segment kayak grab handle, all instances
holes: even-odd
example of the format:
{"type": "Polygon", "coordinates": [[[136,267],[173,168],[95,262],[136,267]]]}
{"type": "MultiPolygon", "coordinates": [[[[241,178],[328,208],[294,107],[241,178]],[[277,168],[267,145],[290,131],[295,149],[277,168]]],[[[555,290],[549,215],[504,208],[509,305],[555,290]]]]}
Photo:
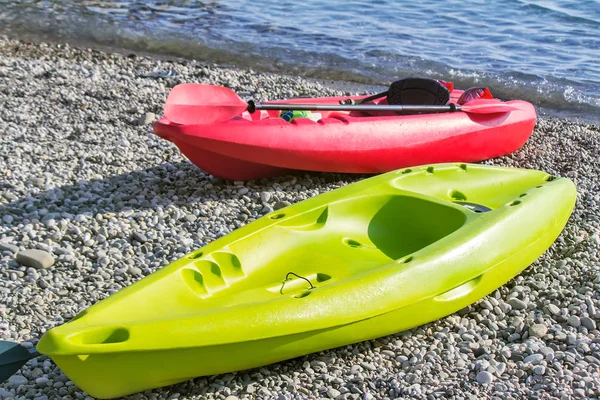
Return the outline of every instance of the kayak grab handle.
{"type": "Polygon", "coordinates": [[[283,290],[286,283],[290,281],[291,281],[290,276],[290,275],[294,275],[295,276],[298,278],[302,279],[309,283],[310,287],[309,290],[313,289],[315,288],[311,281],[305,277],[299,275],[293,272],[288,272],[286,275],[285,279],[282,283],[281,289],[280,290],[280,294],[283,294],[283,290]]]}

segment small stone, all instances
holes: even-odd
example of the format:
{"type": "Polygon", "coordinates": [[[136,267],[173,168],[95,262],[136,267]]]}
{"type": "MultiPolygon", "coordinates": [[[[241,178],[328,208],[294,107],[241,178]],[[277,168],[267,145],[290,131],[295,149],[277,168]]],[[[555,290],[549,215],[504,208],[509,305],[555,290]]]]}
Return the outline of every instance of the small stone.
{"type": "Polygon", "coordinates": [[[579,317],[575,315],[570,315],[572,316],[569,316],[567,321],[570,326],[577,328],[581,326],[581,321],[579,317]]]}
{"type": "Polygon", "coordinates": [[[539,375],[544,375],[546,370],[545,366],[539,365],[533,369],[534,374],[539,375]]]}
{"type": "Polygon", "coordinates": [[[189,214],[184,217],[184,219],[188,222],[192,222],[196,221],[197,217],[196,216],[192,214],[189,214]]]}
{"type": "Polygon", "coordinates": [[[50,267],[54,264],[55,260],[53,256],[49,253],[45,251],[36,249],[27,249],[16,254],[16,259],[20,264],[31,267],[39,269],[46,269],[50,267]]]}
{"type": "Polygon", "coordinates": [[[267,203],[271,198],[271,193],[269,192],[261,192],[261,201],[265,203],[267,203]]]}
{"type": "Polygon", "coordinates": [[[238,400],[238,397],[233,395],[230,395],[226,397],[225,400],[238,400]]]}
{"type": "Polygon", "coordinates": [[[17,201],[18,199],[18,197],[12,193],[8,192],[5,192],[2,194],[4,198],[5,198],[9,201],[17,201]]]}
{"type": "Polygon", "coordinates": [[[7,214],[8,215],[4,215],[2,219],[5,223],[10,224],[14,221],[14,219],[11,215],[7,214]]]}
{"type": "Polygon", "coordinates": [[[136,240],[141,243],[146,243],[147,241],[147,239],[145,235],[139,232],[133,232],[131,236],[132,236],[132,239],[136,240]]]}
{"type": "Polygon", "coordinates": [[[375,371],[376,369],[376,367],[372,364],[365,362],[361,362],[360,365],[365,369],[371,371],[375,371]]]}
{"type": "Polygon", "coordinates": [[[23,376],[19,375],[12,375],[8,380],[8,385],[11,387],[18,387],[22,385],[24,385],[28,383],[28,379],[23,376]]]}
{"type": "Polygon", "coordinates": [[[519,340],[521,337],[522,336],[518,333],[514,333],[510,335],[509,334],[508,340],[509,342],[513,342],[519,340]]]}
{"type": "Polygon", "coordinates": [[[151,112],[148,112],[143,115],[137,120],[137,124],[140,126],[143,126],[151,124],[156,118],[155,114],[151,112]]]}
{"type": "Polygon", "coordinates": [[[518,310],[523,310],[527,308],[527,304],[523,301],[517,298],[511,298],[508,302],[513,309],[518,310]]]}
{"type": "Polygon", "coordinates": [[[559,315],[560,313],[560,308],[557,306],[553,304],[549,304],[547,307],[547,310],[553,315],[559,315]]]}
{"type": "Polygon", "coordinates": [[[0,399],[11,398],[15,397],[14,396],[14,394],[7,390],[3,388],[0,388],[0,399]]]}
{"type": "Polygon", "coordinates": [[[506,368],[506,363],[501,362],[496,365],[496,370],[497,370],[499,375],[503,374],[505,372],[506,368]]]}
{"type": "Polygon", "coordinates": [[[43,385],[44,385],[50,380],[47,377],[43,376],[41,377],[40,377],[35,380],[36,384],[43,385]]]}
{"type": "Polygon", "coordinates": [[[476,381],[480,384],[485,385],[490,384],[493,382],[494,378],[492,374],[487,371],[482,371],[478,373],[476,377],[476,381]]]}
{"type": "Polygon", "coordinates": [[[532,354],[532,355],[525,357],[526,358],[522,361],[525,363],[535,364],[539,364],[544,358],[545,357],[541,354],[532,354]]]}
{"type": "Polygon", "coordinates": [[[142,271],[140,268],[132,266],[130,266],[128,270],[129,274],[132,275],[137,276],[142,275],[142,271]]]}
{"type": "Polygon", "coordinates": [[[330,398],[334,399],[341,395],[341,392],[333,388],[331,388],[327,390],[327,396],[330,398]]]}
{"type": "Polygon", "coordinates": [[[8,243],[4,243],[0,242],[0,251],[7,251],[11,252],[15,254],[19,252],[19,247],[15,245],[8,243]]]}
{"type": "Polygon", "coordinates": [[[596,325],[595,321],[588,317],[581,317],[580,321],[581,323],[588,331],[596,329],[596,325]]]}
{"type": "Polygon", "coordinates": [[[493,307],[491,303],[486,299],[481,302],[481,307],[488,310],[493,310],[493,307]]]}
{"type": "Polygon", "coordinates": [[[273,207],[274,210],[278,210],[285,207],[289,206],[292,204],[288,201],[280,201],[276,203],[275,203],[273,207]]]}
{"type": "Polygon", "coordinates": [[[529,335],[538,338],[542,338],[547,334],[548,328],[543,324],[535,324],[529,327],[529,335]]]}

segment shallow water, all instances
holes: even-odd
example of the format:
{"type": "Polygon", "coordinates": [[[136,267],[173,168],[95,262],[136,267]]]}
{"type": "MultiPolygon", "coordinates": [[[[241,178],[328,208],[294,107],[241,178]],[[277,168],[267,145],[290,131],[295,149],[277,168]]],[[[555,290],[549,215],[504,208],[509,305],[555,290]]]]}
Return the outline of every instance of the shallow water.
{"type": "Polygon", "coordinates": [[[376,2],[356,0],[343,2],[308,0],[302,2],[229,0],[215,1],[102,1],[0,0],[0,31],[19,35],[25,33],[65,40],[76,40],[130,49],[268,69],[327,79],[339,79],[387,85],[392,81],[407,76],[430,76],[454,81],[458,86],[488,85],[498,97],[527,99],[540,107],[561,110],[562,116],[582,116],[586,119],[596,119],[600,112],[600,3],[594,0],[542,0],[493,2],[425,1],[407,3],[381,0],[376,2]]]}

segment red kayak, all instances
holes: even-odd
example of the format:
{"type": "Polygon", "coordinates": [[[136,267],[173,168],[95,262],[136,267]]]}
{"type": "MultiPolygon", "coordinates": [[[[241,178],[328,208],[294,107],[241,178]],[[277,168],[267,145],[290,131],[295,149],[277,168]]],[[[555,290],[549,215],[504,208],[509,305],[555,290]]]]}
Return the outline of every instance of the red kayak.
{"type": "MultiPolygon", "coordinates": [[[[431,163],[454,162],[475,162],[504,155],[520,148],[530,136],[536,123],[536,111],[529,102],[514,100],[502,104],[512,106],[498,112],[484,113],[454,112],[408,115],[400,115],[390,112],[367,113],[354,111],[324,111],[309,118],[296,118],[289,122],[279,117],[280,110],[243,111],[227,121],[205,124],[175,124],[163,117],[154,124],[155,134],[174,143],[198,167],[215,176],[232,180],[248,180],[284,174],[296,170],[353,173],[380,173],[404,167],[431,163]]],[[[286,103],[338,104],[347,97],[284,100],[286,103]]],[[[450,94],[449,104],[454,104],[464,91],[454,89],[450,94]]],[[[476,99],[467,104],[476,106],[478,102],[500,102],[500,100],[476,99]]],[[[350,97],[357,101],[367,96],[350,97]]],[[[374,103],[386,104],[385,98],[374,103]]]]}

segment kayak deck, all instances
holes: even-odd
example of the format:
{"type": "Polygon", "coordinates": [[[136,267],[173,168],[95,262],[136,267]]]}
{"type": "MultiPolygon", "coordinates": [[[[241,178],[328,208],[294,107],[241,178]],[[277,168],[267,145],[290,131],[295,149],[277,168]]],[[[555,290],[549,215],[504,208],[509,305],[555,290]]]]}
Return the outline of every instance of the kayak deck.
{"type": "Polygon", "coordinates": [[[76,384],[95,397],[109,398],[182,381],[198,376],[241,370],[401,331],[453,313],[497,288],[535,260],[550,245],[563,228],[575,203],[575,188],[568,179],[554,179],[543,172],[465,164],[450,164],[419,167],[388,173],[329,192],[272,213],[188,255],[82,312],[72,321],[47,332],[38,345],[38,351],[49,355],[76,384]]]}

